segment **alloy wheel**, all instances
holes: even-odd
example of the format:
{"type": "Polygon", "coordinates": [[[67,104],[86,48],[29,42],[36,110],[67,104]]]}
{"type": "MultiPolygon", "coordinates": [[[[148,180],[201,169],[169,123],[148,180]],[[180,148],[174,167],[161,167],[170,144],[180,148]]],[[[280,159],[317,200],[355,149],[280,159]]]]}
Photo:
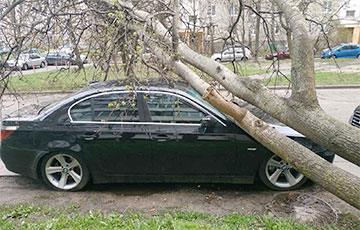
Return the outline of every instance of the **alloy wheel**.
{"type": "Polygon", "coordinates": [[[294,187],[300,183],[304,178],[304,175],[295,170],[293,166],[292,166],[286,162],[281,158],[275,155],[273,155],[267,162],[265,166],[265,174],[269,182],[276,187],[281,188],[290,188],[294,187]]]}
{"type": "Polygon", "coordinates": [[[72,156],[67,154],[56,154],[51,157],[46,161],[45,168],[45,174],[47,179],[52,185],[58,189],[63,190],[71,190],[77,187],[81,183],[83,176],[83,169],[79,161],[72,156]]]}

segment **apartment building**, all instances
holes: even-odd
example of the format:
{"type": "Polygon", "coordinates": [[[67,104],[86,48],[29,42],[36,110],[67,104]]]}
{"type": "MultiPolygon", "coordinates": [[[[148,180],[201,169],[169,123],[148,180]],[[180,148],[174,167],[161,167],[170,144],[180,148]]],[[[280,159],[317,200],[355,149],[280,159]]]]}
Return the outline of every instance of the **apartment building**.
{"type": "Polygon", "coordinates": [[[345,5],[339,12],[338,14],[341,26],[348,30],[349,31],[351,35],[351,39],[352,43],[359,44],[360,44],[360,0],[349,0],[345,5]]]}
{"type": "MultiPolygon", "coordinates": [[[[187,41],[191,43],[191,37],[197,37],[196,49],[210,54],[221,49],[232,41],[242,43],[254,47],[256,37],[256,33],[259,33],[259,48],[264,50],[269,48],[270,44],[276,45],[278,49],[285,49],[287,46],[286,32],[282,25],[286,24],[284,18],[280,21],[280,12],[276,5],[270,0],[261,0],[255,1],[245,0],[242,2],[246,5],[237,25],[233,26],[237,19],[239,11],[239,2],[236,0],[182,0],[182,25],[181,30],[183,34],[189,35],[187,41]],[[258,17],[253,10],[261,10],[260,26],[258,31],[256,27],[258,17]],[[230,40],[230,31],[232,31],[230,40]]],[[[307,21],[310,35],[315,42],[322,33],[327,33],[333,22],[337,21],[339,10],[348,0],[329,0],[325,1],[303,0],[293,0],[307,19],[312,19],[307,21]]],[[[354,18],[358,15],[359,6],[354,6],[358,11],[355,11],[354,18]]],[[[354,29],[356,35],[359,31],[354,29]]],[[[360,0],[354,0],[354,2],[360,2],[360,0]]],[[[350,3],[349,7],[353,7],[350,3]]]]}

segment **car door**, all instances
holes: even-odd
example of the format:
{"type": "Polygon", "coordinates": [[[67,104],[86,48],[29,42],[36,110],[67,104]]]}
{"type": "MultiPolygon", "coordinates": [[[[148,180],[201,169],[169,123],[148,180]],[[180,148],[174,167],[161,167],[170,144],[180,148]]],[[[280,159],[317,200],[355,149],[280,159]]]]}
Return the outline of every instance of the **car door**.
{"type": "Polygon", "coordinates": [[[98,170],[100,169],[107,174],[115,176],[138,175],[142,175],[147,173],[151,167],[150,163],[151,159],[150,141],[149,136],[142,120],[141,108],[138,104],[140,94],[133,92],[120,91],[116,92],[101,93],[84,99],[73,105],[70,109],[70,114],[73,130],[80,144],[83,151],[98,163],[98,170]]]}
{"type": "Polygon", "coordinates": [[[356,58],[359,52],[358,49],[359,48],[355,45],[351,45],[349,49],[349,57],[353,57],[356,58]]]}
{"type": "Polygon", "coordinates": [[[222,54],[221,60],[224,61],[232,61],[234,59],[234,55],[233,51],[229,50],[231,49],[227,49],[223,51],[222,54]]]}
{"type": "Polygon", "coordinates": [[[341,48],[340,47],[338,54],[337,52],[337,56],[338,58],[349,57],[350,53],[351,55],[350,46],[346,45],[344,46],[341,48]]]}
{"type": "MultiPolygon", "coordinates": [[[[194,176],[200,181],[206,180],[205,178],[216,175],[217,177],[243,174],[244,165],[249,164],[247,152],[243,153],[248,144],[238,145],[238,141],[236,135],[232,126],[227,124],[187,97],[166,92],[151,92],[146,95],[146,105],[148,109],[151,123],[148,133],[152,136],[154,174],[160,174],[164,176],[176,175],[178,179],[185,175],[184,181],[188,181],[185,176],[194,176]],[[206,128],[201,125],[202,121],[211,119],[213,123],[211,127],[206,128]]],[[[252,145],[255,142],[250,139],[252,145]]]]}
{"type": "Polygon", "coordinates": [[[30,57],[30,65],[33,66],[39,66],[41,64],[41,60],[40,56],[39,56],[35,54],[31,54],[30,57]]]}

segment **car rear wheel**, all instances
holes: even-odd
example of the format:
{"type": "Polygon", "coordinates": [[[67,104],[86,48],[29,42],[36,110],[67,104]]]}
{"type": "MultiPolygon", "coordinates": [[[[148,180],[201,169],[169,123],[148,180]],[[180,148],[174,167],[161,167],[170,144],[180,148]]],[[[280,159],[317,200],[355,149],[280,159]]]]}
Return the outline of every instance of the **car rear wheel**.
{"type": "Polygon", "coordinates": [[[247,61],[248,59],[249,58],[245,56],[240,59],[243,61],[247,61]]]}
{"type": "Polygon", "coordinates": [[[332,58],[336,59],[338,57],[335,55],[331,55],[330,59],[331,58],[332,58]]]}
{"type": "Polygon", "coordinates": [[[294,167],[289,164],[279,157],[274,154],[266,159],[262,162],[259,168],[259,174],[260,178],[265,185],[271,189],[281,191],[298,189],[300,187],[306,182],[307,178],[302,174],[294,169],[294,167]]]}
{"type": "Polygon", "coordinates": [[[215,61],[220,62],[221,62],[221,59],[220,58],[216,58],[215,61]]]}
{"type": "Polygon", "coordinates": [[[26,64],[24,64],[22,68],[23,70],[27,70],[28,69],[28,65],[26,64]]]}
{"type": "Polygon", "coordinates": [[[43,160],[41,164],[41,171],[42,177],[45,183],[52,188],[57,190],[64,191],[74,191],[82,189],[88,182],[90,178],[89,170],[83,160],[74,154],[66,153],[53,153],[46,156],[43,160]]]}

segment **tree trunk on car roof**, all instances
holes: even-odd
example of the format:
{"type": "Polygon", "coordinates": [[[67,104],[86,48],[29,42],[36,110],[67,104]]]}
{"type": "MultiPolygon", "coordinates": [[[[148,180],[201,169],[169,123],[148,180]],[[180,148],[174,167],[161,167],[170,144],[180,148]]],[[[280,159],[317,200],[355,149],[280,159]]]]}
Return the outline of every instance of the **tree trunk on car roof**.
{"type": "MultiPolygon", "coordinates": [[[[255,105],[279,120],[299,131],[319,144],[326,147],[354,163],[360,166],[360,130],[343,123],[327,115],[319,106],[316,95],[314,77],[314,67],[312,49],[303,17],[295,6],[284,0],[275,0],[279,7],[284,13],[289,23],[294,37],[292,55],[292,93],[290,98],[283,98],[272,93],[258,81],[244,76],[237,76],[224,66],[195,52],[183,43],[179,44],[178,49],[184,61],[207,73],[233,94],[255,105]]],[[[360,188],[359,178],[325,162],[315,155],[287,138],[283,137],[246,112],[244,119],[237,119],[239,125],[261,143],[292,164],[302,173],[323,186],[328,190],[356,207],[360,208],[358,192],[360,188]],[[257,123],[261,125],[254,126],[257,123]]],[[[167,33],[167,29],[153,19],[152,24],[153,31],[171,45],[171,38],[167,33]]],[[[132,14],[138,17],[145,21],[149,14],[140,10],[136,10],[128,3],[120,2],[121,7],[131,10],[132,14]]],[[[195,76],[178,60],[174,65],[179,76],[195,76]]],[[[218,108],[226,113],[232,113],[220,106],[218,108]]],[[[194,85],[195,81],[189,78],[189,83],[194,85]]],[[[199,90],[202,94],[204,89],[199,86],[199,90]]],[[[226,101],[219,104],[226,106],[226,101]]]]}

